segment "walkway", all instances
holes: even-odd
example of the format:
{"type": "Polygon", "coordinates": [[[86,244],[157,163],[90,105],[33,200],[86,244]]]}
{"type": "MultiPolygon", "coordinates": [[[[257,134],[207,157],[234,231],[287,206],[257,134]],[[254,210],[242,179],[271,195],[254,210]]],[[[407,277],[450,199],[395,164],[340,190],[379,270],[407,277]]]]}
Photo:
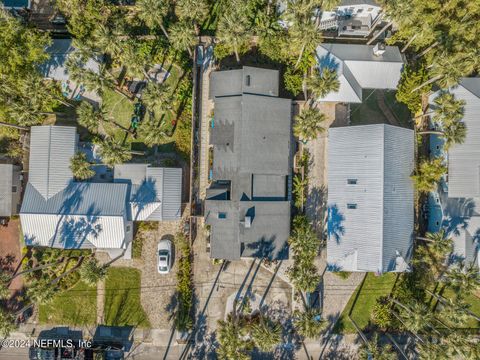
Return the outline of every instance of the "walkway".
{"type": "Polygon", "coordinates": [[[398,121],[398,120],[394,114],[390,109],[386,103],[384,93],[381,91],[375,91],[376,100],[379,107],[382,112],[387,119],[390,124],[396,126],[401,126],[398,121]]]}
{"type": "Polygon", "coordinates": [[[97,282],[97,316],[96,323],[99,324],[103,324],[104,322],[104,315],[105,295],[105,281],[104,279],[97,282]]]}

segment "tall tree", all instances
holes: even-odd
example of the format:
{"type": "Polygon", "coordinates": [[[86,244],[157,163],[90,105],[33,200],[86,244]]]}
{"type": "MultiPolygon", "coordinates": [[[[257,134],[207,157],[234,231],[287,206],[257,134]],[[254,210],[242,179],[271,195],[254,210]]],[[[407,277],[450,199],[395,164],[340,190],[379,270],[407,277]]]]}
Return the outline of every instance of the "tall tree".
{"type": "Polygon", "coordinates": [[[33,302],[41,304],[46,304],[52,301],[56,291],[55,287],[50,284],[50,279],[46,278],[40,278],[30,283],[26,291],[27,295],[33,302]]]}
{"type": "Polygon", "coordinates": [[[232,5],[223,13],[218,22],[216,34],[221,43],[231,54],[232,51],[235,55],[237,62],[240,63],[240,49],[247,47],[248,49],[251,38],[251,33],[250,24],[246,14],[245,5],[240,1],[234,1],[232,5]]]}
{"type": "Polygon", "coordinates": [[[15,329],[15,319],[14,315],[10,313],[5,309],[2,307],[0,307],[0,336],[5,337],[5,338],[9,336],[11,332],[15,329]]]}
{"type": "Polygon", "coordinates": [[[318,337],[323,329],[327,326],[327,322],[321,318],[321,312],[316,309],[311,308],[301,312],[297,310],[294,314],[294,326],[296,330],[300,335],[304,337],[313,339],[318,337]]]}
{"type": "Polygon", "coordinates": [[[99,142],[97,139],[96,145],[100,146],[99,147],[99,153],[103,163],[111,167],[112,167],[116,164],[120,164],[125,162],[131,159],[132,155],[129,149],[124,145],[114,139],[110,137],[99,142]]]}
{"type": "Polygon", "coordinates": [[[92,257],[83,262],[80,268],[79,267],[79,272],[81,276],[81,280],[90,285],[94,285],[105,277],[107,273],[107,266],[99,265],[97,260],[92,257]]]}
{"type": "Polygon", "coordinates": [[[90,167],[93,165],[88,162],[86,154],[82,152],[78,152],[70,159],[70,168],[75,178],[81,180],[87,180],[95,175],[95,171],[90,167]]]}
{"type": "Polygon", "coordinates": [[[196,36],[200,34],[200,27],[207,17],[209,12],[209,4],[208,0],[178,0],[175,5],[175,10],[180,19],[188,21],[193,22],[195,32],[196,36]]]}
{"type": "Polygon", "coordinates": [[[107,121],[107,114],[101,107],[97,109],[90,103],[86,101],[82,101],[80,105],[76,109],[78,123],[83,126],[91,132],[95,134],[98,133],[99,128],[103,123],[107,121]]]}
{"type": "Polygon", "coordinates": [[[438,183],[442,177],[446,172],[446,168],[443,164],[441,159],[435,159],[431,160],[423,160],[418,166],[414,173],[411,177],[415,183],[417,191],[422,192],[427,192],[434,191],[438,183]]]}
{"type": "Polygon", "coordinates": [[[153,117],[149,117],[148,119],[143,120],[138,129],[138,133],[144,141],[145,145],[150,146],[159,145],[163,143],[168,137],[163,127],[163,120],[158,120],[153,117]]]}
{"type": "Polygon", "coordinates": [[[168,14],[170,8],[169,1],[163,0],[139,0],[135,2],[135,8],[136,8],[138,17],[144,22],[146,26],[152,29],[160,28],[165,36],[165,37],[169,38],[169,35],[164,26],[164,22],[168,14]]]}
{"type": "Polygon", "coordinates": [[[170,41],[174,49],[178,51],[187,51],[192,58],[192,47],[194,47],[197,42],[197,37],[194,29],[190,27],[186,21],[182,21],[174,24],[170,29],[170,41]]]}
{"type": "Polygon", "coordinates": [[[306,80],[306,85],[309,90],[314,98],[323,98],[331,92],[338,92],[340,85],[336,71],[326,67],[318,74],[318,70],[310,77],[306,80]]]}
{"type": "Polygon", "coordinates": [[[269,319],[263,315],[260,315],[258,322],[252,325],[251,330],[251,336],[253,341],[255,345],[260,351],[265,352],[270,352],[274,350],[281,342],[281,338],[282,330],[280,324],[273,322],[269,319]]]}
{"type": "Polygon", "coordinates": [[[219,346],[216,351],[219,358],[227,360],[246,360],[250,359],[248,352],[252,347],[252,342],[244,337],[246,330],[246,324],[243,318],[230,313],[226,319],[218,321],[217,333],[217,337],[219,344],[219,346]]]}
{"type": "Polygon", "coordinates": [[[157,107],[164,111],[168,111],[172,109],[172,104],[173,100],[172,91],[171,87],[165,82],[160,83],[154,82],[149,82],[146,87],[142,92],[141,99],[150,112],[154,112],[157,107]]]}
{"type": "Polygon", "coordinates": [[[377,360],[397,360],[398,358],[396,354],[393,350],[390,344],[382,346],[379,341],[378,334],[375,333],[372,339],[362,346],[359,353],[361,360],[368,360],[372,359],[377,360]]]}
{"type": "Polygon", "coordinates": [[[325,129],[322,125],[325,120],[325,115],[316,109],[309,108],[305,108],[295,117],[295,121],[293,127],[293,131],[294,135],[301,139],[305,141],[314,140],[320,133],[324,133],[325,129]]]}

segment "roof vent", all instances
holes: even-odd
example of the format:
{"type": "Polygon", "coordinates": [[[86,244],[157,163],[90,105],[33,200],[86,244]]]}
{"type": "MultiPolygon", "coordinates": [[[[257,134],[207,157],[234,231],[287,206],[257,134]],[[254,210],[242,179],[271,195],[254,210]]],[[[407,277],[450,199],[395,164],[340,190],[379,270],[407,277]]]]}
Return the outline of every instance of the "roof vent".
{"type": "Polygon", "coordinates": [[[385,53],[386,49],[386,47],[384,43],[380,42],[376,44],[373,49],[373,52],[375,56],[381,56],[385,53]]]}
{"type": "Polygon", "coordinates": [[[251,218],[250,216],[246,216],[245,219],[245,220],[244,224],[245,228],[251,228],[251,218]]]}

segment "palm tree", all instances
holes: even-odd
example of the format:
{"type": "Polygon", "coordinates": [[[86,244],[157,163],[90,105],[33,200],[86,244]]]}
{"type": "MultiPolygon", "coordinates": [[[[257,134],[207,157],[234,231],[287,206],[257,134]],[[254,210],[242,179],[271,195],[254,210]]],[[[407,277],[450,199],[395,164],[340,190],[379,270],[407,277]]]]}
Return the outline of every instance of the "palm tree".
{"type": "Polygon", "coordinates": [[[106,122],[107,117],[107,113],[101,108],[96,108],[90,103],[86,101],[82,101],[80,105],[76,109],[78,123],[92,133],[97,134],[99,126],[106,122]]]}
{"type": "Polygon", "coordinates": [[[294,218],[294,223],[291,235],[288,241],[290,248],[294,255],[303,258],[314,258],[318,253],[319,247],[321,242],[318,238],[316,234],[305,215],[299,215],[294,218]]]}
{"type": "Polygon", "coordinates": [[[298,68],[301,62],[304,53],[306,52],[310,53],[322,42],[323,38],[321,33],[316,26],[310,19],[304,22],[294,21],[289,31],[289,35],[291,38],[291,44],[295,45],[293,49],[298,56],[297,60],[295,64],[295,68],[298,68]]]}
{"type": "Polygon", "coordinates": [[[455,266],[451,266],[446,272],[442,280],[447,286],[453,290],[458,298],[463,298],[467,296],[480,289],[480,275],[478,272],[478,270],[473,267],[468,267],[468,268],[463,265],[457,265],[455,266]]]}
{"type": "Polygon", "coordinates": [[[377,360],[394,360],[398,359],[397,355],[393,350],[390,344],[386,344],[385,346],[381,346],[378,339],[378,334],[375,334],[372,340],[367,342],[364,346],[361,347],[359,355],[361,360],[368,360],[372,359],[377,360]]]}
{"type": "Polygon", "coordinates": [[[302,253],[297,256],[294,256],[294,265],[288,268],[287,272],[287,276],[293,284],[295,288],[301,291],[313,292],[318,286],[322,279],[321,275],[318,274],[318,270],[314,263],[313,264],[313,259],[309,258],[306,254],[302,253]]]}
{"type": "MultiPolygon", "coordinates": [[[[431,326],[432,328],[431,323],[433,319],[433,315],[427,305],[418,302],[414,302],[410,307],[402,306],[400,310],[400,315],[403,320],[403,324],[407,330],[414,333],[418,333],[431,326]]],[[[401,304],[395,300],[394,301],[397,305],[401,304]]]]}
{"type": "Polygon", "coordinates": [[[56,291],[55,287],[51,285],[50,280],[46,278],[41,278],[30,283],[28,287],[26,292],[28,297],[34,302],[42,304],[46,304],[52,301],[56,291]]]}
{"type": "Polygon", "coordinates": [[[321,125],[325,120],[325,115],[317,110],[310,108],[304,108],[295,118],[295,122],[293,127],[293,131],[294,135],[303,140],[306,141],[315,139],[319,134],[324,132],[325,128],[321,125]]]}
{"type": "Polygon", "coordinates": [[[120,33],[119,33],[103,24],[100,23],[96,25],[92,36],[95,42],[95,45],[113,58],[122,52],[122,45],[119,39],[120,33]]]}
{"type": "Polygon", "coordinates": [[[244,338],[246,328],[246,324],[244,319],[233,314],[228,314],[227,319],[218,321],[217,333],[217,337],[219,345],[217,349],[217,354],[220,359],[231,360],[248,360],[250,357],[247,352],[252,348],[252,342],[244,338]]]}
{"type": "Polygon", "coordinates": [[[305,192],[308,185],[308,179],[302,179],[300,175],[295,175],[293,179],[293,188],[292,193],[294,194],[295,198],[294,203],[296,207],[300,209],[303,208],[304,200],[305,196],[305,192]]]}
{"type": "Polygon", "coordinates": [[[107,267],[102,265],[98,265],[98,261],[93,257],[82,263],[81,267],[79,268],[79,272],[83,281],[89,285],[96,285],[98,281],[102,280],[106,275],[107,271],[107,267]]]}
{"type": "Polygon", "coordinates": [[[161,29],[167,39],[170,37],[166,30],[163,24],[165,18],[167,17],[169,9],[169,2],[165,0],[137,0],[135,3],[135,7],[137,11],[138,17],[144,22],[147,27],[151,29],[155,29],[158,27],[161,29]]]}
{"type": "Polygon", "coordinates": [[[411,177],[415,183],[417,191],[427,193],[436,189],[437,184],[446,172],[446,167],[442,163],[442,159],[435,159],[431,160],[424,160],[420,163],[415,172],[411,177]]]}
{"type": "Polygon", "coordinates": [[[304,337],[313,339],[318,337],[322,331],[326,327],[328,323],[324,320],[321,319],[321,313],[318,309],[310,308],[302,312],[298,311],[298,310],[294,312],[294,326],[296,330],[300,335],[304,337]]]}
{"type": "Polygon", "coordinates": [[[194,47],[197,42],[197,37],[194,29],[190,27],[187,22],[181,21],[183,22],[178,22],[173,25],[170,29],[170,41],[174,49],[178,51],[183,51],[187,50],[191,58],[192,56],[192,52],[191,48],[194,47]]]}
{"type": "Polygon", "coordinates": [[[207,0],[178,0],[175,5],[175,9],[177,14],[181,20],[189,20],[193,21],[195,33],[198,35],[200,32],[200,24],[204,22],[209,12],[209,5],[207,0]]]}
{"type": "Polygon", "coordinates": [[[169,85],[165,83],[149,82],[144,90],[143,89],[141,100],[150,111],[153,112],[155,107],[161,107],[165,111],[172,108],[172,91],[169,85]]]}
{"type": "Polygon", "coordinates": [[[440,230],[439,232],[433,233],[427,233],[425,237],[417,237],[418,240],[427,241],[427,247],[419,247],[417,250],[419,255],[418,260],[428,265],[428,269],[433,272],[434,278],[437,279],[445,270],[448,264],[447,261],[447,257],[453,252],[453,240],[449,237],[447,237],[444,230],[440,230]]]}
{"type": "Polygon", "coordinates": [[[317,71],[314,75],[307,79],[306,84],[307,87],[315,98],[323,98],[331,92],[335,92],[339,90],[340,85],[336,71],[326,67],[324,67],[319,75],[317,71]]]}
{"type": "MultiPolygon", "coordinates": [[[[220,19],[218,23],[216,35],[221,43],[225,44],[228,48],[232,49],[235,55],[237,62],[240,63],[239,49],[250,41],[249,25],[248,20],[244,14],[244,11],[238,9],[234,12],[225,12],[220,19]]],[[[241,2],[237,4],[241,7],[241,2]]]]}
{"type": "Polygon", "coordinates": [[[125,162],[131,159],[132,155],[129,149],[111,137],[110,137],[102,141],[97,141],[96,143],[99,147],[99,153],[103,163],[111,167],[112,167],[116,164],[120,164],[125,162]]]}
{"type": "Polygon", "coordinates": [[[138,134],[143,140],[146,145],[151,147],[155,145],[159,145],[163,143],[168,136],[162,127],[163,122],[157,120],[153,117],[150,117],[148,120],[146,119],[141,123],[138,129],[138,134]]]}
{"type": "Polygon", "coordinates": [[[81,180],[85,180],[89,179],[95,175],[95,171],[91,167],[92,165],[88,162],[86,154],[82,152],[78,152],[70,159],[70,168],[75,178],[81,180]]]}
{"type": "Polygon", "coordinates": [[[280,325],[271,321],[263,315],[261,315],[258,322],[251,327],[251,336],[253,341],[255,345],[260,351],[265,352],[271,352],[281,343],[282,329],[280,325]]]}
{"type": "Polygon", "coordinates": [[[4,338],[8,337],[11,332],[15,329],[15,319],[14,315],[8,312],[7,311],[7,310],[2,307],[0,307],[0,336],[4,337],[4,338]]]}

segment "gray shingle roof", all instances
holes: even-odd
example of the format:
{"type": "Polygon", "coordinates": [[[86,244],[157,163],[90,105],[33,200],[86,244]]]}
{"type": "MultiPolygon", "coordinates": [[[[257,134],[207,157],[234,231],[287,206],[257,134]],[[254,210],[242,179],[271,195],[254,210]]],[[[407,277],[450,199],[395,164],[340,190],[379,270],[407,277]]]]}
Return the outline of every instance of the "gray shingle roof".
{"type": "Polygon", "coordinates": [[[215,102],[215,118],[210,140],[213,147],[213,180],[217,181],[207,191],[207,199],[205,203],[205,222],[211,226],[211,257],[233,260],[245,256],[277,259],[289,257],[286,247],[290,229],[290,203],[287,199],[287,178],[291,172],[291,100],[278,98],[278,71],[245,67],[241,70],[224,71],[213,73],[211,77],[211,93],[215,102]]]}
{"type": "Polygon", "coordinates": [[[318,100],[325,101],[352,102],[356,103],[362,102],[362,89],[396,89],[403,67],[404,60],[402,55],[397,47],[386,46],[384,54],[379,56],[374,55],[373,51],[374,45],[336,44],[331,43],[329,44],[322,44],[317,47],[317,62],[320,70],[326,67],[337,71],[340,86],[339,91],[330,93],[325,97],[318,100]]]}
{"type": "Polygon", "coordinates": [[[405,270],[405,261],[409,258],[412,239],[414,219],[413,196],[413,184],[410,178],[414,164],[414,134],[412,130],[383,124],[332,128],[329,131],[328,172],[328,227],[327,260],[331,268],[349,271],[362,271],[381,272],[405,270]]]}

